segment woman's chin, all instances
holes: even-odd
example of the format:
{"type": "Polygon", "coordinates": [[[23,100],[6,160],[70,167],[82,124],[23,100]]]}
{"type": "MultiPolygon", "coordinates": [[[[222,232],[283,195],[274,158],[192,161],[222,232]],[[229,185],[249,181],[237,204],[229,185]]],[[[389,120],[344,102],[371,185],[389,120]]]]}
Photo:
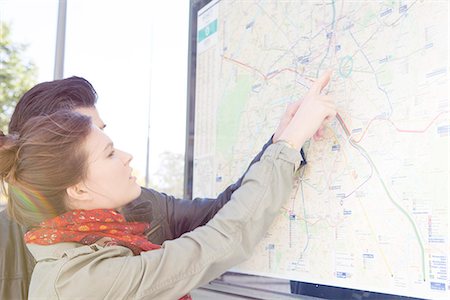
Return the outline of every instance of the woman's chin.
{"type": "Polygon", "coordinates": [[[141,195],[142,191],[141,187],[136,183],[135,184],[133,192],[133,196],[131,200],[132,201],[136,199],[141,195]]]}

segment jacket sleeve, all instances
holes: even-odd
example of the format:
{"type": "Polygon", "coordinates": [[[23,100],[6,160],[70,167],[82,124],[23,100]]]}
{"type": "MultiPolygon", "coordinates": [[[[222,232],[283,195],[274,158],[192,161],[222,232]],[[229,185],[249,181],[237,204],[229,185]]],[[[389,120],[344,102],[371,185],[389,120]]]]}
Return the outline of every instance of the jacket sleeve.
{"type": "Polygon", "coordinates": [[[0,211],[0,299],[26,299],[28,295],[28,288],[31,278],[31,274],[35,264],[34,258],[27,248],[24,242],[23,237],[26,231],[24,227],[15,222],[8,217],[6,210],[0,211]]]}
{"type": "Polygon", "coordinates": [[[267,149],[260,162],[255,163],[247,173],[242,181],[242,186],[231,195],[231,200],[205,225],[174,240],[165,242],[161,249],[145,252],[138,256],[123,257],[104,264],[110,271],[113,264],[117,275],[106,297],[143,299],[178,299],[193,289],[213,279],[230,268],[250,257],[252,250],[263,236],[278,213],[281,207],[288,199],[290,195],[296,171],[300,164],[300,155],[297,151],[280,144],[274,144],[267,149]]]}
{"type": "MultiPolygon", "coordinates": [[[[196,198],[192,200],[179,199],[151,189],[143,189],[141,197],[128,205],[123,213],[129,221],[136,221],[147,222],[151,224],[151,229],[148,235],[150,241],[160,244],[167,240],[171,240],[179,237],[183,234],[191,231],[200,226],[204,225],[231,199],[231,195],[241,186],[243,178],[247,173],[252,165],[259,161],[264,152],[272,143],[273,135],[263,147],[261,151],[256,155],[243,175],[234,183],[229,186],[215,198],[196,198]],[[144,203],[149,199],[151,203],[144,203]]],[[[301,165],[307,164],[302,149],[301,152],[302,160],[301,165]]]]}
{"type": "Polygon", "coordinates": [[[205,225],[208,221],[212,219],[217,212],[231,199],[231,195],[241,186],[244,177],[247,173],[252,165],[260,160],[264,152],[272,143],[272,136],[263,147],[262,149],[253,159],[242,176],[234,183],[230,185],[214,199],[215,198],[195,198],[192,200],[188,200],[178,199],[172,196],[164,195],[165,198],[168,203],[168,217],[170,228],[173,233],[173,238],[176,238],[187,232],[191,231],[200,226],[205,225]]]}

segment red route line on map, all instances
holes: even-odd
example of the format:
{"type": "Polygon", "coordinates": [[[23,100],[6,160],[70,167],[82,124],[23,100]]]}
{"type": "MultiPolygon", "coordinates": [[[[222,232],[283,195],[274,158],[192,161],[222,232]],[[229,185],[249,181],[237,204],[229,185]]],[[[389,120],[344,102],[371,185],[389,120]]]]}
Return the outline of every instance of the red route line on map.
{"type": "Polygon", "coordinates": [[[313,81],[312,79],[308,77],[299,73],[297,70],[290,68],[284,68],[273,73],[268,76],[267,76],[259,70],[249,65],[229,57],[223,56],[222,55],[223,59],[228,60],[247,68],[252,70],[258,73],[265,81],[272,79],[276,76],[283,72],[288,71],[292,72],[305,78],[306,79],[313,81]]]}
{"type": "Polygon", "coordinates": [[[419,129],[415,130],[411,129],[402,129],[397,126],[393,121],[384,119],[373,118],[366,127],[366,128],[361,136],[358,140],[352,140],[356,143],[359,143],[363,138],[371,125],[375,120],[386,121],[392,124],[392,125],[396,130],[397,131],[403,133],[422,133],[426,132],[437,119],[442,115],[449,113],[449,111],[443,111],[434,117],[424,129],[419,129]]]}
{"type": "MultiPolygon", "coordinates": [[[[444,114],[449,113],[449,111],[443,111],[436,116],[426,127],[425,129],[415,130],[405,129],[401,129],[396,126],[395,123],[390,120],[374,118],[370,121],[360,138],[357,140],[352,140],[356,143],[359,143],[363,138],[371,125],[375,120],[386,121],[390,122],[396,130],[396,131],[404,133],[423,133],[429,129],[429,128],[434,122],[439,117],[444,114]]],[[[288,71],[292,72],[305,78],[313,82],[314,79],[301,74],[295,70],[291,68],[284,68],[275,72],[270,75],[272,76],[267,76],[257,69],[249,65],[229,57],[222,56],[224,60],[228,60],[247,68],[252,70],[258,73],[266,81],[271,79],[283,72],[288,71]]],[[[345,122],[338,112],[336,116],[343,128],[348,137],[351,134],[345,122]]]]}

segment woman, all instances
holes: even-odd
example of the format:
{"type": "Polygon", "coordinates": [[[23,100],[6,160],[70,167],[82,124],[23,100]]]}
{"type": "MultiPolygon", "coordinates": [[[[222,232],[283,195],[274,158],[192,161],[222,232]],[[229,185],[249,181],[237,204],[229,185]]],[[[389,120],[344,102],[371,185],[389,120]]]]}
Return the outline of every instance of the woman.
{"type": "Polygon", "coordinates": [[[147,241],[144,234],[150,230],[148,223],[126,222],[118,210],[138,196],[141,190],[131,173],[130,163],[132,156],[113,147],[112,142],[103,132],[93,125],[90,118],[73,112],[61,111],[48,116],[33,118],[26,123],[20,136],[0,135],[0,179],[9,185],[8,213],[18,222],[30,228],[25,237],[27,246],[37,261],[32,277],[29,293],[30,298],[57,299],[138,299],[145,298],[168,299],[188,298],[187,292],[215,278],[229,268],[241,262],[250,256],[252,250],[268,228],[291,191],[295,171],[299,166],[301,158],[299,151],[304,142],[318,130],[324,120],[335,115],[334,103],[329,96],[320,95],[320,91],[328,82],[330,74],[328,73],[314,84],[276,143],[268,147],[260,161],[254,164],[245,177],[240,188],[232,194],[232,199],[204,226],[160,246],[147,241]]]}
{"type": "MultiPolygon", "coordinates": [[[[205,224],[213,217],[224,204],[230,200],[233,193],[239,187],[244,176],[243,175],[214,198],[178,199],[150,188],[141,187],[142,191],[139,197],[126,205],[121,211],[127,220],[150,223],[152,229],[146,238],[154,243],[161,244],[167,240],[172,240],[205,224]]],[[[22,126],[33,117],[51,114],[62,109],[73,110],[91,117],[93,122],[97,127],[102,128],[106,126],[95,107],[97,98],[96,90],[86,79],[74,76],[68,78],[39,83],[24,94],[20,99],[14,109],[8,128],[8,132],[21,132],[22,126]]],[[[5,209],[0,214],[0,299],[27,299],[32,270],[34,269],[35,261],[28,249],[23,239],[26,229],[9,218],[5,209]]],[[[272,142],[272,136],[253,159],[250,165],[259,160],[265,150],[272,142]]],[[[275,134],[275,138],[285,129],[280,127],[275,134]]]]}

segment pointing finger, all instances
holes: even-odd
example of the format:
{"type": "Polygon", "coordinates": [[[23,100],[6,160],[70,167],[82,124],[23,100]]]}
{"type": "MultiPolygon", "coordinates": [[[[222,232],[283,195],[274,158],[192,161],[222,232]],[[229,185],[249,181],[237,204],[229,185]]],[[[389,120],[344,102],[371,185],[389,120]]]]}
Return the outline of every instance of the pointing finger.
{"type": "Polygon", "coordinates": [[[332,71],[333,70],[329,69],[320,77],[314,82],[311,88],[312,91],[318,94],[322,91],[324,87],[328,84],[331,78],[332,71]]]}

